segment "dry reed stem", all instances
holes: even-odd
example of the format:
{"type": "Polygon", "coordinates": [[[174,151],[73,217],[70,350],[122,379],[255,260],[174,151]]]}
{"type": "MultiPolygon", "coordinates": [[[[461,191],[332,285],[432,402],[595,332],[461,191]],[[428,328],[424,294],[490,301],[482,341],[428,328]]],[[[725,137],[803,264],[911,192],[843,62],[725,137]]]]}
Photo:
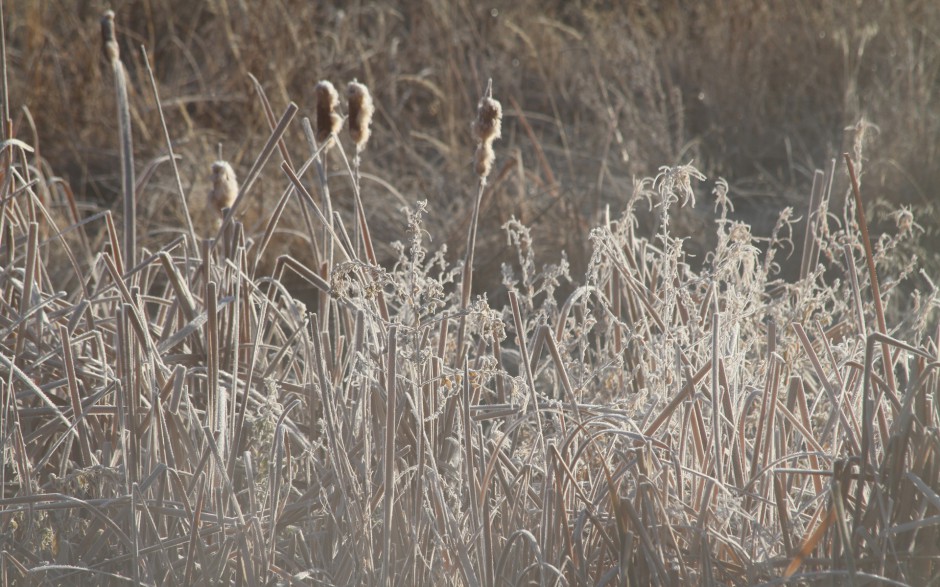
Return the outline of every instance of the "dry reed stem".
{"type": "Polygon", "coordinates": [[[141,46],[141,54],[147,71],[160,120],[174,177],[176,181],[177,193],[180,198],[180,202],[189,238],[189,246],[195,250],[197,240],[191,216],[182,183],[181,177],[165,117],[155,79],[146,50],[141,46]]]}
{"type": "Polygon", "coordinates": [[[123,202],[124,206],[124,259],[133,267],[136,263],[137,236],[136,231],[136,212],[137,206],[132,133],[126,74],[120,58],[119,48],[115,37],[114,12],[108,9],[101,20],[103,49],[111,67],[114,80],[118,119],[123,202]]]}
{"type": "MultiPolygon", "coordinates": [[[[881,334],[887,336],[887,329],[880,287],[866,219],[858,181],[853,163],[848,153],[843,155],[849,173],[859,227],[861,232],[861,240],[865,250],[869,273],[870,282],[878,329],[881,334]]],[[[885,378],[892,395],[896,395],[896,386],[893,368],[887,344],[882,344],[885,378]]]]}
{"type": "Polygon", "coordinates": [[[219,242],[222,236],[233,221],[235,212],[250,190],[257,179],[263,167],[269,159],[279,141],[287,129],[298,109],[294,103],[289,103],[283,114],[249,170],[235,199],[224,218],[215,238],[213,246],[219,242]]]}
{"type": "Polygon", "coordinates": [[[803,251],[800,268],[800,280],[805,279],[815,268],[814,260],[818,258],[819,244],[817,240],[817,224],[825,221],[826,210],[820,208],[823,202],[824,176],[822,170],[816,170],[813,177],[804,236],[803,251]]]}

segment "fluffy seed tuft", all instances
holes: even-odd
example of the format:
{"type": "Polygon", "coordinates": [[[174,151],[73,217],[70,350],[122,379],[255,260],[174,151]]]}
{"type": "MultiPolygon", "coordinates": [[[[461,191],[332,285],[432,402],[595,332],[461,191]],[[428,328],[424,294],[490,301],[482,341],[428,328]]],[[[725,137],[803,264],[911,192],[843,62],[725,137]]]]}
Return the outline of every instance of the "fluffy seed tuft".
{"type": "Polygon", "coordinates": [[[366,86],[354,80],[347,85],[349,131],[358,151],[363,150],[371,135],[371,124],[374,111],[374,104],[370,92],[366,86]]]}
{"type": "Polygon", "coordinates": [[[499,102],[492,98],[492,80],[489,80],[486,91],[478,104],[477,117],[472,124],[471,129],[477,141],[477,147],[475,155],[475,171],[480,178],[485,180],[491,170],[495,157],[495,153],[492,147],[492,143],[501,137],[501,128],[502,108],[499,102]]]}
{"type": "Polygon", "coordinates": [[[317,83],[314,89],[316,100],[316,122],[317,126],[316,137],[317,141],[323,144],[339,133],[342,127],[343,119],[336,111],[339,101],[338,93],[332,83],[324,80],[317,83]]]}
{"type": "Polygon", "coordinates": [[[213,163],[211,167],[212,181],[212,186],[209,193],[209,201],[221,215],[224,209],[233,207],[238,191],[238,183],[233,169],[228,162],[221,160],[213,163]]]}
{"type": "Polygon", "coordinates": [[[482,143],[495,141],[501,137],[501,125],[502,111],[501,104],[491,97],[483,97],[478,104],[478,112],[477,119],[473,122],[472,129],[476,139],[482,143]]]}

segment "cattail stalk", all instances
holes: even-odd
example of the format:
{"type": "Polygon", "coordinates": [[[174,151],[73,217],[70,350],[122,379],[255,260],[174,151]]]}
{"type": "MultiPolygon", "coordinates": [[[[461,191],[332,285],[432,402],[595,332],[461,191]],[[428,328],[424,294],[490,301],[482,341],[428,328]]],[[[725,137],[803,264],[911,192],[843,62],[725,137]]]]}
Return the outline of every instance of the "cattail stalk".
{"type": "MultiPolygon", "coordinates": [[[[315,115],[316,129],[314,137],[317,145],[316,151],[317,157],[317,169],[324,201],[324,210],[329,223],[333,221],[332,212],[327,181],[327,158],[323,155],[336,143],[335,138],[342,128],[342,118],[336,111],[339,101],[338,93],[331,82],[324,80],[317,83],[314,89],[316,103],[315,108],[315,115]]],[[[327,235],[324,233],[324,241],[328,248],[327,257],[328,263],[332,266],[333,258],[333,250],[327,235]]]]}
{"type": "Polygon", "coordinates": [[[107,10],[101,20],[103,51],[112,68],[115,85],[121,157],[122,187],[124,206],[124,258],[127,266],[122,269],[126,272],[136,264],[136,203],[132,132],[125,71],[121,61],[119,48],[115,36],[114,18],[116,14],[111,10],[107,10]]]}
{"type": "MultiPolygon", "coordinates": [[[[354,229],[353,240],[358,254],[358,250],[360,239],[364,247],[367,261],[373,266],[379,266],[361,198],[360,165],[360,156],[371,134],[371,122],[374,111],[374,104],[369,91],[365,85],[354,80],[347,87],[348,128],[356,149],[355,156],[351,165],[343,148],[339,145],[339,152],[353,181],[354,202],[357,219],[354,229]]],[[[376,298],[380,315],[384,321],[389,321],[389,313],[383,292],[379,289],[376,298]]]]}
{"type": "MultiPolygon", "coordinates": [[[[461,311],[465,311],[469,304],[472,286],[472,270],[479,214],[487,177],[490,173],[495,155],[491,144],[501,136],[501,128],[502,108],[500,103],[492,98],[492,81],[490,78],[485,92],[478,105],[477,119],[472,123],[471,129],[477,142],[475,158],[475,170],[480,180],[478,192],[474,204],[468,235],[466,255],[462,274],[461,311]]],[[[464,346],[465,314],[461,318],[458,333],[456,362],[460,362],[464,346]]]]}

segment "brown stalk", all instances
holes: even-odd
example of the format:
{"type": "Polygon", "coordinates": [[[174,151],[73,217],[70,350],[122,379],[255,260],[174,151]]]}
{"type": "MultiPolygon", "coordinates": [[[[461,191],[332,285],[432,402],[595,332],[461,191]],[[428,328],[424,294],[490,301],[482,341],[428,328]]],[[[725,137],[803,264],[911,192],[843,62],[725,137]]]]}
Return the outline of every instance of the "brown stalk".
{"type": "Polygon", "coordinates": [[[786,484],[781,480],[780,475],[785,475],[785,473],[773,475],[774,502],[777,509],[777,518],[780,525],[781,533],[784,543],[784,550],[785,556],[791,556],[793,549],[791,538],[791,534],[787,496],[786,489],[786,484]]]}
{"type": "MultiPolygon", "coordinates": [[[[856,211],[867,262],[874,306],[879,331],[884,337],[888,334],[878,278],[871,243],[858,181],[852,161],[848,152],[843,154],[849,174],[856,206],[856,211]]],[[[897,390],[889,348],[887,343],[882,343],[882,357],[884,365],[885,377],[888,388],[893,395],[897,395],[897,390]]]]}

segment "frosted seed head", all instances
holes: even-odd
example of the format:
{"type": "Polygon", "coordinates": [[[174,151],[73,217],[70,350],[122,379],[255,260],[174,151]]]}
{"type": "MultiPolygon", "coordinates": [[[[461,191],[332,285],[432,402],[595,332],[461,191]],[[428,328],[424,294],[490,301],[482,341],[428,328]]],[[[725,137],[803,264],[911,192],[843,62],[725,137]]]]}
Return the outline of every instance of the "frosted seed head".
{"type": "Polygon", "coordinates": [[[231,208],[235,201],[238,191],[238,183],[233,169],[228,162],[221,160],[213,163],[211,167],[212,182],[212,186],[209,193],[209,201],[217,211],[221,214],[224,209],[231,208]]]}
{"type": "Polygon", "coordinates": [[[502,111],[501,104],[490,97],[483,97],[478,104],[478,112],[477,117],[472,126],[473,133],[478,142],[491,142],[501,137],[501,125],[502,111]]]}
{"type": "Polygon", "coordinates": [[[318,142],[325,143],[340,132],[344,120],[336,111],[339,101],[338,94],[332,83],[328,81],[320,81],[314,88],[316,100],[316,138],[318,142]]]}
{"type": "Polygon", "coordinates": [[[501,137],[501,125],[502,111],[501,104],[492,98],[492,80],[489,80],[485,92],[478,105],[477,117],[472,124],[471,129],[477,142],[477,147],[474,160],[476,173],[481,179],[485,179],[490,173],[495,156],[492,146],[493,141],[501,137]]]}
{"type": "Polygon", "coordinates": [[[374,104],[370,92],[366,86],[354,80],[347,87],[348,115],[350,135],[358,150],[363,150],[370,137],[372,117],[374,113],[374,104]]]}

